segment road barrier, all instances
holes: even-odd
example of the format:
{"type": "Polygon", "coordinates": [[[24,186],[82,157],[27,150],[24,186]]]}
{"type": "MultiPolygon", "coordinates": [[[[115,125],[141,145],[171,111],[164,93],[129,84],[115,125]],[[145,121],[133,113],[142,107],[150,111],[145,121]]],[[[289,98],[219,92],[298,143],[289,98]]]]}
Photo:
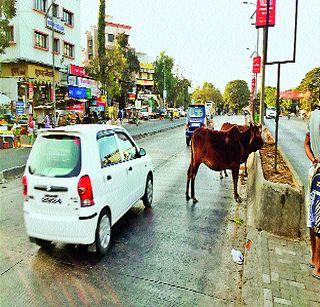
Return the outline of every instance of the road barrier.
{"type": "Polygon", "coordinates": [[[304,195],[304,187],[293,167],[283,152],[279,150],[284,160],[292,174],[295,185],[294,188],[287,184],[269,182],[264,177],[262,167],[260,153],[258,152],[251,156],[248,162],[249,169],[248,184],[248,225],[249,225],[261,230],[265,230],[274,234],[291,238],[296,238],[300,237],[306,224],[305,220],[304,195]]]}

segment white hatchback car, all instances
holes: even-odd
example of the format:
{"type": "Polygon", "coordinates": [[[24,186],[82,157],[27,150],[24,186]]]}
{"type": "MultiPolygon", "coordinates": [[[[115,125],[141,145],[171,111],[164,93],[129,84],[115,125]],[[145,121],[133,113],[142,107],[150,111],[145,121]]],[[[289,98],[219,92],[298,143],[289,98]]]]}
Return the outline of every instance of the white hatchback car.
{"type": "Polygon", "coordinates": [[[22,180],[24,197],[24,218],[27,232],[31,241],[46,248],[54,241],[75,244],[90,245],[94,243],[98,253],[105,254],[109,248],[112,236],[112,227],[138,200],[142,199],[145,206],[150,208],[153,198],[153,168],[152,161],[143,148],[139,148],[126,130],[122,127],[103,125],[76,125],[41,131],[31,151],[22,180]]]}

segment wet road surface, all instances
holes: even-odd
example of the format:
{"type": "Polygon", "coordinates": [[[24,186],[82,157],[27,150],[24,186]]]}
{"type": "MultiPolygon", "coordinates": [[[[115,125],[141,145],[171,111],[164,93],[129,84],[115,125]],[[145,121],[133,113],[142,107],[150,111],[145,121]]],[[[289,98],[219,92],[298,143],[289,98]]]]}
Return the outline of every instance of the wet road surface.
{"type": "MultiPolygon", "coordinates": [[[[114,241],[108,254],[100,259],[82,247],[75,247],[59,244],[49,250],[44,250],[29,242],[24,229],[20,180],[12,180],[8,184],[0,186],[1,199],[0,214],[0,305],[13,306],[70,305],[171,306],[184,305],[213,306],[239,302],[241,291],[238,286],[241,278],[241,270],[238,265],[233,263],[230,256],[231,244],[236,236],[228,218],[235,212],[237,206],[233,200],[231,178],[221,181],[218,174],[201,165],[196,182],[196,191],[199,201],[195,206],[185,201],[186,170],[189,164],[189,148],[185,147],[184,128],[177,128],[141,140],[137,143],[151,155],[155,166],[154,201],[152,209],[145,209],[140,201],[114,227],[114,241]]],[[[234,118],[216,118],[216,128],[225,121],[242,122],[242,117],[234,118]]]]}

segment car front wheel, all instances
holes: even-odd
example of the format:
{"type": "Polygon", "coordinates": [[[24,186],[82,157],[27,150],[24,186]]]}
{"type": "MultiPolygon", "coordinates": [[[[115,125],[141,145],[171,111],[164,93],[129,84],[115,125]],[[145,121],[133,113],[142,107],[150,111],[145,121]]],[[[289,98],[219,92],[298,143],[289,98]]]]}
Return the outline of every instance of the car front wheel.
{"type": "Polygon", "coordinates": [[[152,176],[149,174],[147,178],[145,190],[145,193],[142,199],[143,202],[145,207],[150,208],[151,208],[153,199],[153,183],[152,176]]]}
{"type": "Polygon", "coordinates": [[[98,223],[95,237],[95,241],[96,249],[97,253],[101,255],[105,255],[107,252],[111,244],[112,234],[111,223],[111,219],[110,214],[106,211],[108,210],[103,210],[100,215],[98,221],[98,223]]]}

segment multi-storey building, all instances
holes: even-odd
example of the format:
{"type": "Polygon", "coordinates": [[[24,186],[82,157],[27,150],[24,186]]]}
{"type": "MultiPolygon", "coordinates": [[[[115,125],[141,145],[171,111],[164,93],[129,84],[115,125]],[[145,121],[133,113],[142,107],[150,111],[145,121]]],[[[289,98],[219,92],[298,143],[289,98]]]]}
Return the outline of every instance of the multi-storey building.
{"type": "MultiPolygon", "coordinates": [[[[111,49],[114,45],[116,36],[121,33],[124,33],[127,37],[128,41],[131,31],[131,26],[123,24],[111,22],[112,21],[107,21],[106,24],[105,34],[106,36],[106,49],[111,49]]],[[[90,31],[86,31],[87,38],[86,49],[84,53],[84,59],[86,63],[92,59],[98,56],[98,26],[92,26],[90,31]]],[[[110,20],[110,16],[107,16],[107,20],[110,20]]]]}
{"type": "Polygon", "coordinates": [[[10,40],[10,46],[6,49],[6,53],[0,56],[1,67],[0,78],[0,91],[4,93],[13,101],[24,101],[26,107],[28,102],[34,106],[48,104],[53,97],[52,92],[53,74],[57,85],[57,96],[59,93],[59,70],[72,64],[81,64],[81,48],[80,44],[81,38],[80,0],[16,0],[16,15],[12,20],[9,34],[10,40]],[[55,71],[53,71],[53,56],[52,51],[54,49],[55,71]],[[54,29],[54,43],[52,39],[52,26],[54,29]]]}

